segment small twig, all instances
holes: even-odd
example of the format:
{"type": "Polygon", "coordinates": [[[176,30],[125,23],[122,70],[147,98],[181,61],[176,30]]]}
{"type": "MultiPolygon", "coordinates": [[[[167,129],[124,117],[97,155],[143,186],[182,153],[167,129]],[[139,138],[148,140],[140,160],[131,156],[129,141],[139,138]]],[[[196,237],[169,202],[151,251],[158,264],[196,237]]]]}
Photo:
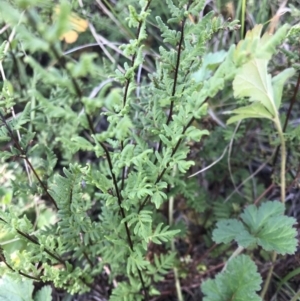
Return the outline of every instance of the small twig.
{"type": "MultiPolygon", "coordinates": [[[[178,270],[176,266],[174,266],[173,270],[174,274],[176,291],[177,293],[177,297],[179,301],[183,301],[182,291],[178,273],[178,270]]],[[[169,211],[168,209],[169,217],[169,225],[172,226],[173,224],[173,220],[174,202],[174,196],[171,196],[169,200],[169,211]]],[[[174,237],[171,241],[171,247],[172,251],[176,251],[175,246],[175,244],[174,237]]],[[[172,176],[175,177],[176,173],[176,166],[174,166],[172,176]]]]}
{"type": "Polygon", "coordinates": [[[226,153],[228,148],[228,146],[226,146],[221,156],[208,166],[207,166],[199,171],[197,171],[197,172],[193,174],[188,177],[189,178],[193,177],[209,169],[222,160],[226,153]]]}
{"type": "MultiPolygon", "coordinates": [[[[66,268],[67,266],[67,264],[73,268],[74,268],[73,264],[70,263],[70,262],[63,260],[60,256],[55,254],[51,251],[46,248],[44,248],[44,252],[61,264],[66,268]]],[[[40,246],[40,244],[36,238],[15,228],[15,229],[19,235],[20,235],[32,243],[37,245],[40,246]]],[[[98,290],[92,286],[94,285],[89,284],[83,277],[79,277],[82,282],[83,283],[90,288],[93,289],[98,290]]],[[[29,275],[19,272],[22,275],[29,278],[34,279],[29,275]]],[[[4,219],[0,218],[1,221],[7,224],[8,224],[4,219]]],[[[35,279],[38,280],[40,279],[35,279]]]]}
{"type": "MultiPolygon", "coordinates": [[[[37,245],[41,245],[40,244],[36,238],[15,228],[15,229],[19,235],[20,235],[28,240],[32,243],[37,245]]],[[[46,248],[44,248],[44,251],[50,256],[55,259],[60,263],[66,267],[66,265],[65,261],[58,256],[53,253],[46,248]]],[[[6,224],[10,224],[2,218],[0,218],[0,221],[6,224]]]]}
{"type": "Polygon", "coordinates": [[[265,190],[257,199],[256,197],[256,200],[254,202],[255,205],[257,206],[260,201],[263,197],[265,197],[266,194],[273,188],[274,188],[275,184],[273,183],[266,189],[265,190]]]}
{"type": "Polygon", "coordinates": [[[58,209],[58,207],[56,202],[49,192],[48,191],[47,187],[46,186],[43,182],[38,175],[36,171],[33,167],[31,163],[27,157],[28,156],[24,157],[25,160],[30,167],[36,178],[42,187],[44,191],[50,199],[54,205],[57,211],[58,209]]]}

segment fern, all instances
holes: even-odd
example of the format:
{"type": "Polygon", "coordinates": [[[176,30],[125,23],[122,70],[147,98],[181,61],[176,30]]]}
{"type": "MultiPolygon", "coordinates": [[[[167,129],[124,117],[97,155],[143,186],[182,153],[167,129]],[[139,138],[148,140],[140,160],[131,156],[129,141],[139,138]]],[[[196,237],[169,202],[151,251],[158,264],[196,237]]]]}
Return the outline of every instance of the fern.
{"type": "MultiPolygon", "coordinates": [[[[38,281],[49,282],[73,295],[99,289],[97,284],[103,280],[111,293],[110,300],[148,300],[159,293],[157,286],[172,269],[178,283],[176,249],[173,241],[180,232],[180,226],[172,223],[172,209],[167,222],[164,210],[177,197],[184,197],[195,211],[202,212],[212,207],[214,218],[230,218],[232,213],[232,204],[208,203],[207,196],[193,179],[187,181],[187,174],[195,164],[190,155],[192,144],[201,142],[210,132],[197,124],[207,115],[207,99],[215,97],[229,82],[233,82],[237,98],[249,96],[249,89],[237,90],[241,79],[252,63],[268,61],[288,30],[285,26],[272,37],[260,39],[261,27],[257,27],[236,46],[232,45],[228,51],[207,54],[207,44],[220,31],[237,29],[237,22],[224,22],[211,11],[195,23],[196,17],[205,7],[205,1],[165,0],[167,14],[157,15],[156,2],[142,0],[125,8],[119,2],[116,9],[122,8],[121,15],[127,14],[126,23],[117,16],[113,18],[122,31],[114,34],[125,43],[117,50],[121,55],[118,61],[108,51],[107,58],[115,63],[109,63],[97,53],[81,53],[78,58],[65,51],[61,39],[74,25],[71,17],[78,5],[70,1],[62,1],[56,14],[53,5],[37,1],[0,1],[1,11],[0,20],[14,29],[16,42],[11,43],[11,52],[7,54],[6,43],[1,41],[0,58],[3,69],[11,78],[3,83],[0,100],[0,142],[6,149],[0,152],[1,162],[5,162],[17,177],[12,182],[12,201],[0,214],[0,228],[18,241],[19,245],[1,244],[1,260],[6,267],[4,272],[19,281],[25,277],[38,281]],[[148,44],[149,34],[153,29],[160,32],[162,39],[157,47],[158,54],[153,60],[149,58],[148,44]],[[15,70],[10,61],[17,61],[24,79],[14,78],[15,70]],[[48,63],[42,65],[40,56],[47,54],[48,63]],[[38,223],[42,219],[47,220],[50,214],[52,223],[38,223]],[[33,198],[38,198],[33,210],[31,206],[33,198]],[[14,108],[22,111],[14,117],[14,108]],[[26,53],[24,60],[18,60],[22,53],[26,53]],[[31,209],[24,214],[23,207],[31,209]]],[[[282,253],[293,253],[295,248],[293,220],[283,216],[283,205],[265,203],[259,210],[249,206],[238,220],[219,221],[213,236],[216,242],[228,243],[233,240],[246,247],[256,244],[268,250],[275,250],[282,253]],[[272,222],[282,225],[274,229],[272,222]]],[[[219,290],[218,300],[248,293],[254,301],[260,282],[254,265],[247,256],[242,256],[229,262],[227,271],[203,285],[203,292],[213,301],[213,290],[219,290]],[[244,284],[252,275],[254,280],[248,291],[244,284]],[[246,264],[242,274],[236,271],[239,264],[246,264]],[[234,282],[242,275],[243,283],[239,286],[234,282]]],[[[283,83],[293,73],[290,69],[269,80],[265,64],[262,71],[273,88],[277,111],[281,100],[283,83]]],[[[266,109],[251,107],[250,117],[259,109],[263,116],[275,113],[262,97],[266,109]]],[[[45,288],[35,294],[35,299],[48,298],[49,290],[45,288]]],[[[94,41],[87,31],[81,36],[89,42],[94,41]]],[[[28,284],[28,300],[32,299],[32,282],[28,284]]],[[[241,111],[235,110],[237,117],[231,117],[230,122],[240,118],[241,111]]],[[[99,28],[106,27],[100,19],[99,28]]],[[[5,283],[6,290],[12,283],[5,283]]]]}

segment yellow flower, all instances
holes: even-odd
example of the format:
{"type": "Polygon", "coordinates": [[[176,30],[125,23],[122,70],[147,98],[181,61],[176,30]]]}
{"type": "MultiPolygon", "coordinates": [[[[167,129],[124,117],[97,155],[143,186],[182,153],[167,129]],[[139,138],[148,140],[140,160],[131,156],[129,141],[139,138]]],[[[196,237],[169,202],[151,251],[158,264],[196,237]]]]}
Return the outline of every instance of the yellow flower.
{"type": "MultiPolygon", "coordinates": [[[[60,38],[61,40],[65,40],[66,43],[71,44],[75,42],[78,38],[79,33],[86,31],[88,27],[88,21],[79,17],[76,13],[71,13],[68,18],[68,20],[71,25],[71,29],[64,33],[63,34],[60,38]]],[[[57,5],[54,8],[54,16],[57,16],[60,12],[60,7],[61,6],[57,5]]]]}

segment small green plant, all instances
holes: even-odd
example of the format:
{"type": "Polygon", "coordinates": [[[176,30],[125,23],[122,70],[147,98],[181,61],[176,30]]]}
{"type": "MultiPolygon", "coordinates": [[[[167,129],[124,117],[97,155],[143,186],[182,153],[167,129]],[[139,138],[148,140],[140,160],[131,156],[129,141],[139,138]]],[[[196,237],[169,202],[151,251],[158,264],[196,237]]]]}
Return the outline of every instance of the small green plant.
{"type": "Polygon", "coordinates": [[[217,223],[217,227],[213,233],[213,239],[218,243],[230,243],[233,239],[238,243],[239,247],[226,264],[224,271],[216,276],[216,279],[207,281],[202,284],[202,291],[207,297],[204,298],[205,301],[216,300],[263,300],[256,294],[260,289],[262,280],[254,263],[248,255],[238,255],[245,248],[256,248],[259,246],[268,251],[274,251],[280,254],[294,254],[297,246],[296,233],[296,229],[292,227],[296,222],[295,218],[288,217],[283,215],[286,206],[279,202],[265,202],[258,208],[254,205],[249,205],[240,216],[241,220],[235,219],[224,220],[217,223]]]}
{"type": "MultiPolygon", "coordinates": [[[[279,110],[284,82],[295,73],[293,69],[287,69],[272,79],[267,72],[267,64],[286,35],[289,27],[283,26],[272,36],[261,36],[262,26],[257,26],[237,45],[216,53],[208,53],[207,46],[214,36],[238,29],[238,21],[228,22],[210,12],[197,21],[197,16],[205,9],[205,1],[165,0],[168,17],[153,15],[157,2],[149,0],[134,1],[128,6],[126,24],[111,7],[112,19],[119,26],[127,42],[118,48],[109,44],[121,57],[118,61],[102,44],[93,24],[95,15],[80,4],[61,0],[58,11],[49,1],[29,0],[1,1],[0,20],[12,28],[9,37],[1,42],[0,57],[3,82],[0,100],[0,126],[1,161],[13,174],[1,195],[3,210],[0,214],[1,246],[2,275],[8,275],[19,281],[27,277],[28,300],[32,299],[32,281],[49,282],[71,294],[84,293],[92,289],[112,301],[147,300],[160,293],[159,285],[167,274],[173,269],[178,300],[183,300],[178,255],[175,245],[177,235],[184,235],[183,227],[173,219],[175,197],[182,197],[200,212],[205,210],[197,203],[200,187],[186,177],[195,163],[190,157],[191,146],[209,135],[209,131],[198,125],[207,115],[208,101],[232,83],[236,98],[248,98],[254,104],[233,110],[229,123],[249,118],[263,117],[274,121],[282,148],[281,175],[282,202],[285,200],[285,140],[280,121],[279,110]],[[95,39],[106,57],[98,50],[73,56],[61,40],[67,32],[74,29],[71,17],[75,8],[82,18],[93,16],[89,25],[92,35],[82,34],[85,43],[90,46],[95,39]],[[151,45],[158,51],[154,57],[148,49],[149,31],[157,35],[159,30],[159,45],[151,45]],[[102,281],[108,289],[104,293],[97,284],[102,281]]],[[[235,239],[240,247],[233,257],[244,248],[257,246],[282,254],[294,252],[296,247],[294,220],[283,215],[284,205],[277,202],[266,202],[258,209],[253,205],[246,208],[240,219],[220,220],[213,234],[214,241],[228,243],[235,239]]],[[[259,300],[256,293],[260,288],[261,279],[255,265],[246,254],[230,259],[224,272],[203,284],[202,289],[208,300],[259,300]]],[[[4,281],[4,292],[13,284],[4,281]]],[[[120,37],[119,31],[111,36],[120,37]]]]}
{"type": "MultiPolygon", "coordinates": [[[[296,222],[294,218],[284,216],[285,191],[286,153],[285,140],[279,115],[284,82],[296,72],[293,68],[286,69],[275,77],[271,78],[267,71],[267,63],[275,52],[274,44],[270,43],[272,39],[277,43],[286,36],[287,26],[283,27],[272,37],[265,34],[261,39],[261,32],[262,26],[257,26],[252,31],[247,33],[245,40],[240,42],[236,50],[236,54],[248,52],[252,57],[248,62],[242,63],[236,70],[233,82],[234,94],[236,98],[245,97],[253,104],[233,110],[234,115],[228,119],[228,124],[250,118],[266,118],[274,122],[279,137],[281,149],[281,197],[282,203],[276,202],[264,202],[259,209],[254,205],[249,205],[241,216],[241,220],[233,219],[225,219],[218,222],[213,234],[214,241],[218,243],[228,243],[234,240],[238,243],[238,248],[233,254],[223,272],[217,276],[215,280],[209,280],[202,284],[202,290],[207,296],[203,300],[262,300],[267,290],[272,272],[271,268],[260,298],[256,293],[260,288],[261,278],[254,264],[248,256],[243,255],[235,257],[246,248],[253,248],[259,246],[269,252],[273,251],[273,262],[278,254],[295,254],[297,246],[296,231],[293,227],[296,222]]],[[[241,61],[237,60],[236,67],[241,61]]],[[[237,54],[234,59],[238,58],[237,54]]]]}
{"type": "Polygon", "coordinates": [[[4,301],[14,300],[15,301],[52,301],[51,292],[51,286],[44,286],[39,290],[32,296],[34,287],[33,280],[25,279],[17,281],[4,275],[0,281],[0,299],[4,301]]]}

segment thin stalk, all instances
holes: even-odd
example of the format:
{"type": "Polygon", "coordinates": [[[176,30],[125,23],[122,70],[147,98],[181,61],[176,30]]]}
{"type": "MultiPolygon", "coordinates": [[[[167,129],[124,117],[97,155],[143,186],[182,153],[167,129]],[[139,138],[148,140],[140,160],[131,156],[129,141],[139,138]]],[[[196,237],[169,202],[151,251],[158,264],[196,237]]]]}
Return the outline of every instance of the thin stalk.
{"type": "Polygon", "coordinates": [[[245,22],[246,6],[246,0],[243,0],[242,3],[241,21],[241,39],[243,39],[245,31],[245,22]]]}
{"type": "MultiPolygon", "coordinates": [[[[183,301],[182,291],[178,273],[178,271],[177,267],[174,267],[173,270],[174,274],[176,291],[177,295],[178,301],[183,301]]],[[[168,212],[169,218],[169,225],[172,226],[173,222],[174,201],[174,197],[172,195],[169,200],[168,212]]],[[[176,251],[174,239],[172,239],[171,242],[171,249],[174,253],[176,251]]],[[[176,166],[174,166],[173,171],[173,177],[175,177],[176,171],[176,166]]]]}
{"type": "MultiPolygon", "coordinates": [[[[285,177],[286,161],[286,147],[283,132],[278,114],[277,114],[275,119],[275,123],[278,133],[280,139],[281,147],[281,202],[285,204],[285,197],[286,191],[285,193],[286,187],[285,177]]],[[[264,297],[269,287],[271,280],[274,267],[274,264],[272,264],[272,265],[269,270],[263,289],[261,293],[261,298],[264,299],[264,297]]],[[[275,262],[277,257],[277,253],[273,251],[272,259],[272,263],[273,263],[275,262]]]]}
{"type": "Polygon", "coordinates": [[[272,264],[268,272],[268,274],[265,282],[264,285],[263,289],[260,295],[262,300],[264,300],[264,298],[270,284],[270,282],[271,280],[274,267],[274,262],[275,262],[277,257],[277,253],[275,252],[273,252],[272,259],[272,264]]]}
{"type": "Polygon", "coordinates": [[[276,125],[280,141],[281,153],[281,178],[280,182],[281,186],[281,202],[284,203],[285,203],[286,187],[285,175],[286,165],[286,147],[285,142],[284,135],[280,122],[278,114],[277,117],[275,121],[275,125],[276,125]]]}
{"type": "Polygon", "coordinates": [[[280,132],[279,134],[281,142],[281,202],[284,203],[285,203],[286,195],[286,183],[285,179],[286,161],[286,147],[283,132],[280,132]]]}

